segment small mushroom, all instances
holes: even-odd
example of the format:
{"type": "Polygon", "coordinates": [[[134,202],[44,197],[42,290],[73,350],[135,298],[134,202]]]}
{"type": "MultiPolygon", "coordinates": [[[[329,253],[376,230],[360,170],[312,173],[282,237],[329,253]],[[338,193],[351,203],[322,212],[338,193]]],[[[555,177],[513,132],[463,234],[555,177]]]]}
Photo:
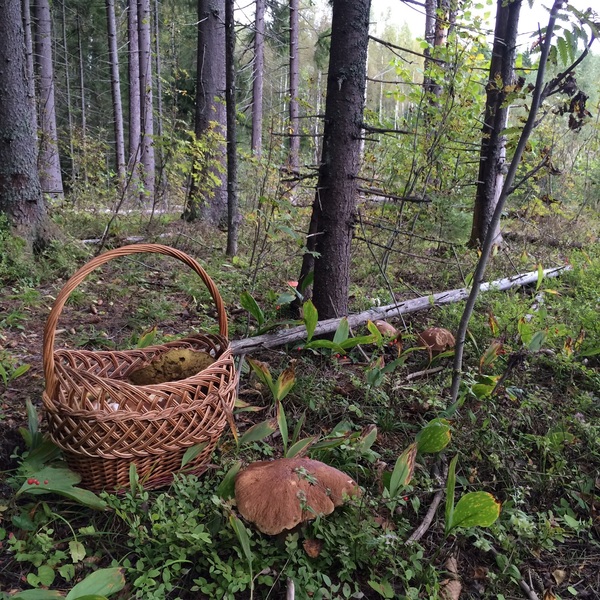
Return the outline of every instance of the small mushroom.
{"type": "Polygon", "coordinates": [[[438,327],[432,327],[419,334],[418,339],[421,344],[427,347],[431,359],[432,356],[454,348],[455,343],[455,339],[452,333],[446,329],[438,327]]]}
{"type": "Polygon", "coordinates": [[[396,346],[399,354],[402,350],[402,336],[401,332],[397,330],[394,326],[387,322],[383,320],[375,320],[373,323],[378,330],[387,341],[388,339],[391,346],[396,346]]]}
{"type": "Polygon", "coordinates": [[[270,535],[276,535],[284,531],[292,529],[300,523],[333,512],[334,508],[343,504],[345,497],[357,495],[360,491],[355,481],[342,472],[321,462],[306,458],[283,458],[272,461],[262,461],[253,463],[237,475],[235,483],[235,498],[239,512],[248,521],[254,523],[261,532],[270,535]]]}

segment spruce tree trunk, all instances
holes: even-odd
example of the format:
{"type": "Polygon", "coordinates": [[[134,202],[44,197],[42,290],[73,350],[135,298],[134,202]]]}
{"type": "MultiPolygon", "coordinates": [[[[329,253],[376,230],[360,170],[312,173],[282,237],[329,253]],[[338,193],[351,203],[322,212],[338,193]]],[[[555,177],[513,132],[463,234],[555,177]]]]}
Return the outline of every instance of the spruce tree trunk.
{"type": "Polygon", "coordinates": [[[161,74],[162,66],[160,47],[160,33],[159,0],[154,0],[154,50],[155,72],[156,106],[156,112],[155,116],[156,124],[156,133],[159,139],[159,143],[158,148],[155,144],[156,164],[156,168],[159,180],[156,184],[155,203],[164,195],[166,185],[164,169],[165,166],[162,140],[163,132],[163,102],[161,74]]]}
{"type": "Polygon", "coordinates": [[[359,167],[366,79],[366,67],[369,26],[370,0],[334,0],[333,7],[330,58],[329,62],[322,157],[307,244],[309,251],[313,249],[320,255],[316,260],[306,253],[300,279],[305,280],[314,259],[314,278],[313,300],[321,319],[339,317],[348,314],[348,295],[350,275],[351,244],[356,214],[357,184],[356,177],[359,167]]]}
{"type": "Polygon", "coordinates": [[[65,0],[61,1],[61,15],[62,37],[64,56],[65,86],[67,119],[68,125],[69,151],[69,159],[70,169],[69,176],[72,181],[75,177],[75,157],[74,134],[72,108],[71,87],[69,61],[67,38],[67,24],[65,0]]]}
{"type": "Polygon", "coordinates": [[[81,114],[81,157],[80,162],[81,166],[80,170],[83,176],[84,181],[87,187],[88,182],[87,163],[87,110],[85,88],[84,65],[83,49],[81,31],[81,19],[79,13],[77,15],[77,40],[79,60],[79,82],[80,92],[81,114]]]}
{"type": "Polygon", "coordinates": [[[27,85],[27,97],[33,109],[33,115],[32,126],[37,140],[38,125],[37,116],[37,109],[35,83],[34,56],[33,49],[32,25],[29,0],[21,0],[24,33],[25,57],[25,62],[27,85]]]}
{"type": "Polygon", "coordinates": [[[35,113],[29,95],[29,82],[27,78],[25,47],[21,0],[3,0],[0,4],[0,65],[2,84],[0,88],[0,212],[5,215],[17,234],[24,238],[33,249],[43,249],[50,239],[49,222],[38,175],[37,164],[35,113]]]}
{"type": "MultiPolygon", "coordinates": [[[[508,4],[503,0],[497,0],[496,22],[489,78],[486,90],[486,105],[480,155],[479,171],[471,235],[469,243],[470,247],[479,247],[485,238],[502,190],[506,168],[506,138],[503,134],[508,122],[509,107],[505,103],[508,91],[515,83],[515,75],[514,71],[519,17],[521,6],[521,0],[514,0],[508,4]]],[[[503,243],[499,223],[493,234],[493,244],[497,246],[503,243]]]]}
{"type": "Polygon", "coordinates": [[[125,158],[124,137],[123,114],[121,96],[117,36],[117,32],[114,0],[106,0],[108,42],[110,71],[111,79],[111,89],[113,108],[113,120],[115,151],[115,158],[117,174],[120,189],[122,189],[125,183],[125,158]]]}
{"type": "Polygon", "coordinates": [[[251,145],[252,152],[259,157],[262,151],[262,137],[263,103],[264,65],[264,43],[265,23],[264,19],[265,11],[265,0],[256,0],[255,29],[254,52],[253,75],[252,106],[252,122],[251,145]]]}
{"type": "Polygon", "coordinates": [[[58,143],[56,120],[52,42],[52,31],[50,9],[48,0],[34,0],[33,9],[35,28],[35,42],[39,87],[39,124],[40,130],[39,147],[39,174],[42,191],[57,199],[64,198],[58,143]]]}
{"type": "Polygon", "coordinates": [[[239,214],[237,188],[237,147],[236,124],[236,94],[235,43],[234,0],[226,0],[225,13],[226,37],[226,100],[227,122],[227,181],[228,203],[228,230],[226,256],[236,256],[238,246],[239,214]]]}
{"type": "Polygon", "coordinates": [[[188,202],[182,218],[191,221],[202,219],[212,225],[226,225],[228,212],[226,177],[226,138],[227,132],[225,102],[226,74],[225,45],[225,0],[198,0],[198,34],[195,131],[197,140],[210,139],[218,138],[206,163],[194,166],[188,202]]]}
{"type": "Polygon", "coordinates": [[[141,122],[141,156],[143,189],[140,199],[153,201],[155,184],[155,163],[153,133],[154,135],[153,104],[152,67],[151,24],[150,0],[138,0],[139,66],[140,84],[141,122]]]}
{"type": "Polygon", "coordinates": [[[289,7],[289,21],[290,27],[289,50],[289,136],[289,149],[288,166],[290,173],[294,174],[298,172],[299,168],[299,150],[300,146],[299,127],[299,46],[299,0],[290,0],[289,7]]]}
{"type": "Polygon", "coordinates": [[[137,0],[128,0],[127,10],[128,24],[128,59],[129,91],[129,147],[128,170],[130,174],[130,197],[136,197],[139,184],[139,167],[141,156],[141,121],[139,52],[138,19],[137,0]]]}

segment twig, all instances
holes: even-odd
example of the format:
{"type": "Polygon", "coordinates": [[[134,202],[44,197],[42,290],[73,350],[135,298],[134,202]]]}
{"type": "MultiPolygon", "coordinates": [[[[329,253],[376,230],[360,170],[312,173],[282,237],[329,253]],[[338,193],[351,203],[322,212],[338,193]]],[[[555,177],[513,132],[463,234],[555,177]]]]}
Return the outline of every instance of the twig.
{"type": "MultiPolygon", "coordinates": [[[[525,593],[528,600],[539,600],[539,597],[533,589],[521,578],[518,583],[521,588],[525,593]]],[[[498,551],[494,547],[490,547],[489,551],[495,558],[499,555],[498,551]]]]}
{"type": "Polygon", "coordinates": [[[433,368],[427,369],[409,374],[406,378],[406,381],[411,381],[418,378],[439,372],[445,368],[441,366],[433,368]]]}

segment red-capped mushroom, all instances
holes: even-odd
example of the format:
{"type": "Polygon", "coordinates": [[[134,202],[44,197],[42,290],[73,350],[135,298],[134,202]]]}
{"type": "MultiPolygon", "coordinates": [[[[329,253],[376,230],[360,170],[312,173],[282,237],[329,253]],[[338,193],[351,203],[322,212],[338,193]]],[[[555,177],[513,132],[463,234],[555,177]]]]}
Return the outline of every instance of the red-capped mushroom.
{"type": "Polygon", "coordinates": [[[354,480],[342,472],[321,462],[306,458],[285,458],[272,461],[262,461],[251,464],[237,475],[235,483],[235,498],[239,512],[248,521],[254,524],[262,532],[269,535],[276,535],[284,531],[292,529],[302,522],[314,519],[319,515],[327,515],[343,503],[345,498],[359,494],[359,488],[354,480]]]}

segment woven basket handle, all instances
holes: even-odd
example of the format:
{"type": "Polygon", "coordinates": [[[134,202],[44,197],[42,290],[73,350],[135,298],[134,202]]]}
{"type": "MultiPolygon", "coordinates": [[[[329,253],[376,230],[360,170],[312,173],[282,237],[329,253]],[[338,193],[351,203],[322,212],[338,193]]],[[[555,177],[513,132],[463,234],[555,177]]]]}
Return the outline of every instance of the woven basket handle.
{"type": "Polygon", "coordinates": [[[208,289],[216,306],[220,334],[227,339],[228,331],[228,323],[223,301],[214,282],[198,262],[182,251],[168,246],[156,244],[133,244],[108,251],[91,260],[79,269],[66,283],[58,294],[45,325],[43,341],[43,365],[46,384],[46,390],[49,394],[54,388],[54,346],[57,323],[66,302],[73,290],[96,268],[115,258],[140,253],[155,253],[162,254],[176,258],[189,266],[198,274],[208,289]]]}

